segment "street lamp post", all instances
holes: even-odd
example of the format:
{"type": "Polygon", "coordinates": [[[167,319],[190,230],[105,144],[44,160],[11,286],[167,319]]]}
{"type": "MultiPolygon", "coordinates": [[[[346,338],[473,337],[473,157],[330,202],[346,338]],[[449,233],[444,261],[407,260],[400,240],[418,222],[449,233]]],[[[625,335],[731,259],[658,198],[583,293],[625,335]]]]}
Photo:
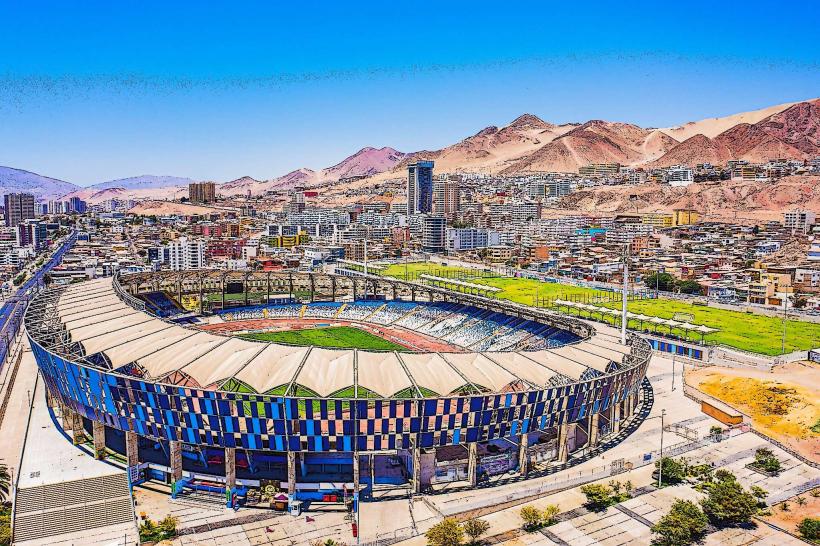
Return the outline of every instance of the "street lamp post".
{"type": "Polygon", "coordinates": [[[784,297],[784,307],[783,324],[783,328],[781,348],[781,354],[785,354],[786,331],[787,327],[788,298],[787,293],[784,297]]]}
{"type": "Polygon", "coordinates": [[[658,469],[658,488],[661,488],[662,482],[662,476],[663,454],[663,443],[664,423],[664,419],[666,411],[665,409],[662,409],[661,416],[660,415],[661,423],[660,448],[660,455],[658,469]]]}
{"type": "Polygon", "coordinates": [[[628,279],[629,272],[628,268],[629,252],[629,246],[628,244],[624,246],[623,263],[623,287],[622,298],[621,329],[621,344],[626,346],[627,313],[627,301],[628,279]]]}

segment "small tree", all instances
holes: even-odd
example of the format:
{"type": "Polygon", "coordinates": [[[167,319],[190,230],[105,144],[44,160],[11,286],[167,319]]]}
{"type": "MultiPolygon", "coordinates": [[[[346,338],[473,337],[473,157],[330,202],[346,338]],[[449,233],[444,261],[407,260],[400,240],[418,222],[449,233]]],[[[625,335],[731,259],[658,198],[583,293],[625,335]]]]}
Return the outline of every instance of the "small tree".
{"type": "Polygon", "coordinates": [[[798,531],[803,538],[809,541],[816,541],[820,540],[820,518],[807,517],[801,521],[797,528],[798,531]]]}
{"type": "Polygon", "coordinates": [[[682,482],[686,476],[686,468],[683,463],[670,457],[663,457],[655,463],[656,472],[661,471],[661,480],[663,485],[673,485],[682,482]]]}
{"type": "Polygon", "coordinates": [[[691,501],[678,499],[673,504],[669,512],[660,519],[651,529],[657,535],[653,540],[653,544],[660,546],[679,546],[692,543],[703,535],[708,525],[708,519],[698,506],[691,501]]]}
{"type": "Polygon", "coordinates": [[[752,495],[756,498],[758,502],[758,506],[762,508],[766,506],[765,499],[768,495],[768,492],[762,488],[756,485],[752,485],[750,489],[752,495]]]}
{"type": "Polygon", "coordinates": [[[470,539],[470,544],[475,544],[479,541],[480,537],[486,533],[489,529],[491,525],[486,521],[481,519],[473,518],[465,521],[462,525],[464,532],[470,539]]]}
{"type": "Polygon", "coordinates": [[[542,511],[542,525],[547,526],[553,525],[556,521],[556,517],[560,511],[559,506],[554,504],[550,504],[545,507],[542,511]]]}
{"type": "Polygon", "coordinates": [[[754,495],[743,488],[731,473],[718,471],[716,475],[717,480],[709,490],[708,496],[701,501],[701,506],[708,517],[714,524],[722,526],[748,523],[758,510],[757,501],[754,495]]]}
{"type": "Polygon", "coordinates": [[[430,528],[425,535],[429,546],[457,546],[462,544],[464,539],[464,530],[455,518],[449,517],[430,528]]]}
{"type": "Polygon", "coordinates": [[[532,531],[544,526],[553,525],[556,521],[556,517],[560,510],[557,505],[551,504],[546,506],[542,511],[532,506],[523,506],[519,514],[524,522],[523,528],[528,531],[532,531]]]}
{"type": "Polygon", "coordinates": [[[677,283],[677,288],[679,292],[683,294],[698,295],[702,295],[702,289],[701,285],[697,282],[693,280],[685,280],[677,283]]]}
{"type": "Polygon", "coordinates": [[[775,473],[780,471],[781,467],[781,463],[770,449],[766,448],[760,448],[756,450],[753,466],[766,472],[775,473]]]}
{"type": "Polygon", "coordinates": [[[541,526],[542,518],[542,513],[535,507],[528,505],[521,508],[519,515],[523,521],[523,528],[528,531],[535,530],[541,526]]]}
{"type": "Polygon", "coordinates": [[[613,498],[611,489],[605,485],[601,484],[589,484],[581,487],[581,492],[586,496],[587,502],[587,506],[591,509],[595,511],[603,510],[613,503],[613,498]]]}

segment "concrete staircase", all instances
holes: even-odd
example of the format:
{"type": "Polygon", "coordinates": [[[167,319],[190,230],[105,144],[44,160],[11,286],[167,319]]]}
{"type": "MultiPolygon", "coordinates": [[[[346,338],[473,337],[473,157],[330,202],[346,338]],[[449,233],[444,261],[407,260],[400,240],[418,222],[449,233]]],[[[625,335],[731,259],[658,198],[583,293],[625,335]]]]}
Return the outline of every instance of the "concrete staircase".
{"type": "MultiPolygon", "coordinates": [[[[16,494],[13,531],[15,544],[33,543],[59,543],[59,536],[97,529],[115,527],[135,530],[133,505],[125,473],[83,479],[18,489],[16,494]]],[[[91,532],[85,536],[90,539],[91,532]]]]}

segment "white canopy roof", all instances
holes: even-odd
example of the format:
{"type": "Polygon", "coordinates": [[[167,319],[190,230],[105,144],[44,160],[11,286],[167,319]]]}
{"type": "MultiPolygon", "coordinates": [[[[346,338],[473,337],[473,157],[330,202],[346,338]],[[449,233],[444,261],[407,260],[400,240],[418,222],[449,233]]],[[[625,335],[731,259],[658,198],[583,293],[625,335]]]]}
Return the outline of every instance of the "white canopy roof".
{"type": "Polygon", "coordinates": [[[358,351],[357,369],[358,385],[368,389],[385,397],[389,397],[413,385],[397,356],[394,352],[380,353],[376,352],[358,351]]]}
{"type": "Polygon", "coordinates": [[[390,397],[415,385],[424,391],[446,395],[472,384],[495,391],[500,391],[521,381],[536,386],[545,386],[557,373],[575,380],[589,367],[603,372],[610,361],[620,362],[629,349],[620,345],[615,338],[601,334],[572,345],[532,352],[440,353],[402,353],[302,347],[248,341],[199,331],[161,320],[142,311],[135,310],[120,300],[108,278],[71,286],[64,291],[57,303],[58,313],[73,342],[81,342],[87,354],[104,352],[115,370],[132,362],[143,368],[148,379],[161,380],[177,370],[186,374],[202,387],[217,388],[233,377],[261,394],[284,385],[300,385],[322,396],[328,396],[357,384],[381,396],[390,397]]]}
{"type": "Polygon", "coordinates": [[[400,357],[418,386],[428,389],[440,395],[447,395],[467,385],[468,381],[461,375],[438,353],[402,353],[400,357]]]}

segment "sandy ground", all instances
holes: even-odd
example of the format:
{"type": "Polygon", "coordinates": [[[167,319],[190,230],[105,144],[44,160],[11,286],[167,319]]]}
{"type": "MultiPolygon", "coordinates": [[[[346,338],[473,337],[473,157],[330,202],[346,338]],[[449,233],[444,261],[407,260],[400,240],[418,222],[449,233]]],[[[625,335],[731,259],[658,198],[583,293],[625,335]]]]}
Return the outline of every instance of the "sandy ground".
{"type": "MultiPolygon", "coordinates": [[[[797,525],[806,517],[817,517],[820,512],[820,496],[814,497],[809,493],[798,496],[805,500],[805,504],[801,507],[796,500],[797,497],[793,497],[786,502],[777,504],[770,509],[771,515],[760,518],[788,531],[797,534],[797,525]],[[785,504],[788,510],[783,510],[785,504]]],[[[815,489],[815,494],[820,492],[820,489],[815,489]]]]}
{"type": "Polygon", "coordinates": [[[700,390],[721,400],[752,417],[755,426],[795,449],[804,456],[820,462],[820,434],[810,429],[820,422],[820,364],[805,362],[791,362],[777,367],[770,372],[760,370],[713,367],[699,369],[686,373],[687,382],[700,390]]]}

